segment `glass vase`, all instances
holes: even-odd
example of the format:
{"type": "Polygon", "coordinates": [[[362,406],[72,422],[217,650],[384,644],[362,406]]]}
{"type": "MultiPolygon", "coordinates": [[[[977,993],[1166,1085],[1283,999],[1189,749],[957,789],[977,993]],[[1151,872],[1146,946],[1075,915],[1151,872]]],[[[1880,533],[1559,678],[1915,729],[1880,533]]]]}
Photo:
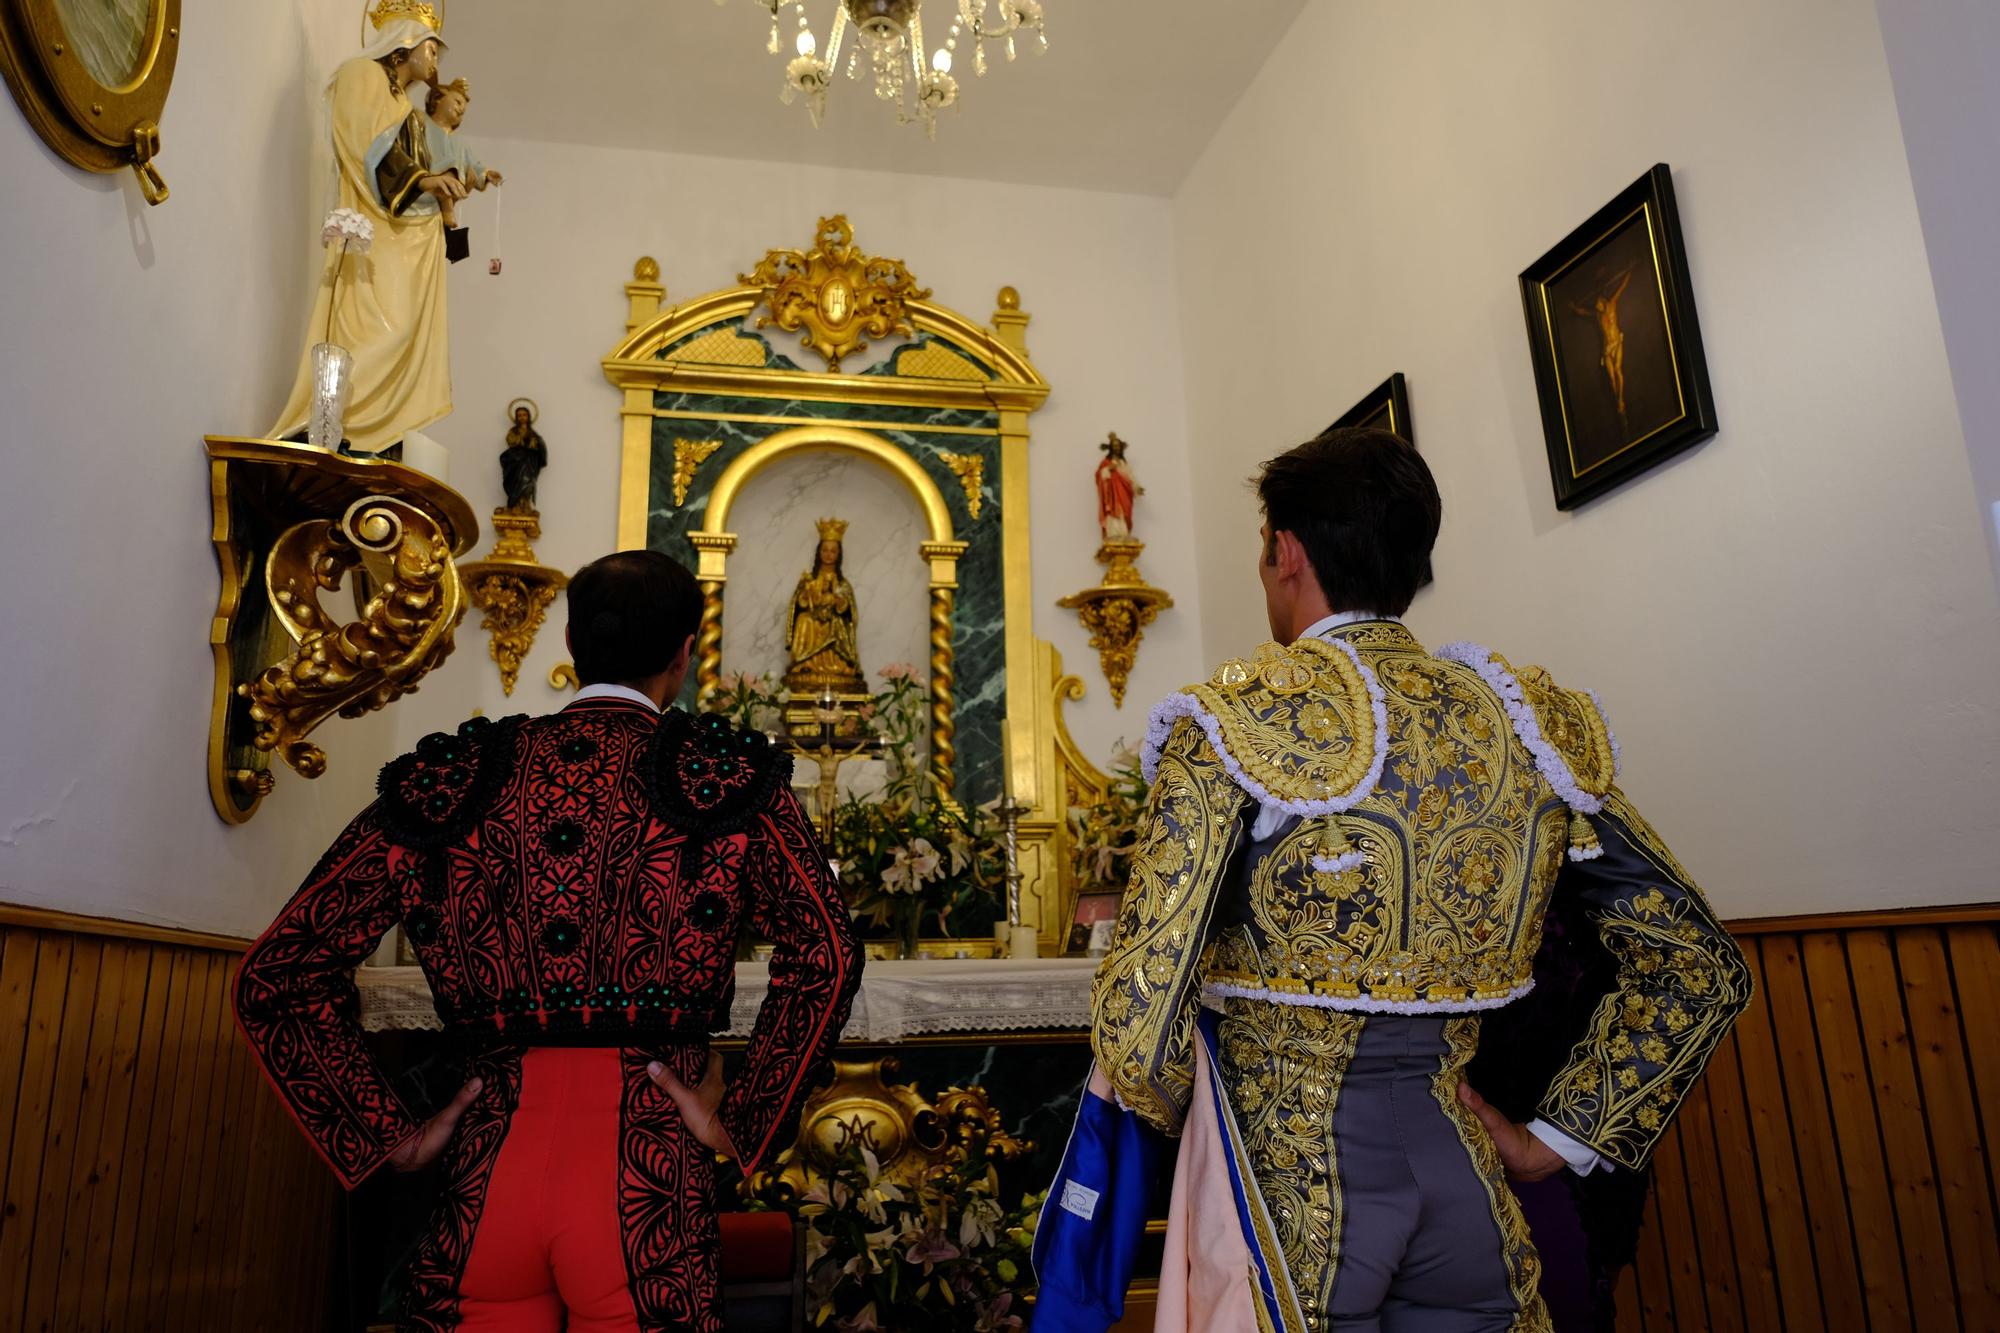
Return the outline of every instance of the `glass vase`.
{"type": "Polygon", "coordinates": [[[902,959],[913,960],[919,956],[920,932],[923,913],[922,899],[911,899],[903,908],[899,921],[900,950],[902,959]]]}
{"type": "Polygon", "coordinates": [[[351,394],[353,357],[347,349],[337,344],[323,342],[312,346],[313,374],[313,393],[308,426],[308,441],[314,447],[331,452],[337,451],[343,438],[344,414],[351,394]]]}

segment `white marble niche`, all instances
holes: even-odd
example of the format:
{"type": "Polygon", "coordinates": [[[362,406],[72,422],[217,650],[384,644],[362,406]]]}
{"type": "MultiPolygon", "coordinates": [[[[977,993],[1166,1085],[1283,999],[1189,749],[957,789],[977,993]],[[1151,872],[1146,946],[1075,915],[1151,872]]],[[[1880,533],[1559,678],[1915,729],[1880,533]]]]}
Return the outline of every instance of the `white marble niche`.
{"type": "Polygon", "coordinates": [[[789,664],[785,630],[790,603],[799,578],[811,568],[818,539],[816,521],[827,516],[847,519],[842,568],[856,595],[858,648],[871,691],[880,687],[880,668],[894,663],[915,666],[920,682],[928,678],[928,566],[918,550],[929,534],[920,505],[902,481],[880,463],[853,455],[829,452],[788,454],[752,475],[732,502],[727,523],[739,540],[728,561],[722,654],[722,672],[782,675],[789,664]]]}

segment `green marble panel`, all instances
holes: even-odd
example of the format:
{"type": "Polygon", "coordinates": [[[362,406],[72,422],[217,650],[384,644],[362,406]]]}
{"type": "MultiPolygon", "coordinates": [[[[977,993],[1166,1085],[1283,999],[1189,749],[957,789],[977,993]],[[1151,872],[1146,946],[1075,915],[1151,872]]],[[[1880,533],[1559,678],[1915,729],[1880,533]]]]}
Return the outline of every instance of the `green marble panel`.
{"type": "MultiPolygon", "coordinates": [[[[1000,721],[1005,685],[1005,605],[998,418],[995,412],[948,408],[895,408],[800,399],[780,401],[664,391],[655,395],[658,409],[704,413],[700,418],[655,418],[648,507],[648,545],[694,566],[695,553],[686,535],[702,523],[714,483],[742,452],[781,431],[813,422],[866,421],[874,432],[915,459],[945,495],[957,538],[971,544],[958,566],[960,586],[955,603],[954,647],[957,676],[957,789],[961,798],[979,805],[999,795],[1000,721]],[[702,465],[683,505],[675,505],[672,484],[675,439],[718,440],[723,446],[702,465]],[[980,518],[973,521],[961,482],[939,457],[944,453],[981,455],[985,461],[980,518]],[[937,433],[937,426],[968,428],[991,434],[937,433]],[[729,419],[737,415],[782,418],[780,423],[729,419]]],[[[691,682],[683,704],[693,702],[691,682]]],[[[725,617],[732,612],[725,594],[725,617]]]]}

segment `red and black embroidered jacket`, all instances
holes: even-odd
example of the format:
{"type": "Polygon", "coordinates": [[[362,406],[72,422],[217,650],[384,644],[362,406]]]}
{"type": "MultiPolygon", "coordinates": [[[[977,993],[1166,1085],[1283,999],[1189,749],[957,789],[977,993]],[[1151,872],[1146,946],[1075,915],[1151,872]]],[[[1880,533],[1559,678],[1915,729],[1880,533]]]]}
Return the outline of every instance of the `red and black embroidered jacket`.
{"type": "Polygon", "coordinates": [[[414,944],[447,1031],[477,1045],[595,1044],[640,1047],[701,1043],[728,1021],[738,934],[747,925],[774,943],[770,992],[720,1112],[748,1172],[789,1134],[846,1021],[861,971],[861,948],[822,849],[789,786],[790,756],[721,718],[592,698],[546,718],[470,721],[455,734],[433,734],[381,772],[378,800],[347,827],[243,962],[235,991],[239,1022],[276,1088],[347,1187],[353,1187],[419,1126],[364,1048],[351,972],[400,921],[414,944]]]}

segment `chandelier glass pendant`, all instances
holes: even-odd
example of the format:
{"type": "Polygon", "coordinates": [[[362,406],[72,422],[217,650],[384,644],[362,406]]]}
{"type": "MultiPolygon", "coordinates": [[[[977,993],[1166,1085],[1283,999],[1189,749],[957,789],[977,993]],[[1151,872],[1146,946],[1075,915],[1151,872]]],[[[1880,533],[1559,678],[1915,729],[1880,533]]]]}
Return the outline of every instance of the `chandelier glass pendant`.
{"type": "Polygon", "coordinates": [[[877,97],[894,105],[899,123],[921,122],[934,140],[937,113],[957,104],[959,85],[951,70],[962,41],[971,47],[975,75],[983,77],[987,70],[985,42],[1003,41],[1007,61],[1017,58],[1017,38],[1033,37],[1039,52],[1048,49],[1041,0],[941,0],[955,9],[945,41],[926,57],[922,0],[836,0],[830,33],[823,47],[809,26],[805,0],[752,0],[771,14],[768,52],[784,54],[783,11],[792,9],[797,23],[780,99],[789,105],[802,94],[815,127],[822,123],[827,93],[844,55],[847,78],[860,79],[865,63],[877,97]]]}

